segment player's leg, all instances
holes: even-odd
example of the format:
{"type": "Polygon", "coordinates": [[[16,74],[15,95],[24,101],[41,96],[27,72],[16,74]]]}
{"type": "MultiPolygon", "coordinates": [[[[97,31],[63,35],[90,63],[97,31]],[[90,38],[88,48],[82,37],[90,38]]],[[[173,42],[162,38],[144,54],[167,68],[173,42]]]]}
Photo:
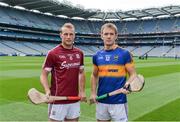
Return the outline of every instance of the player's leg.
{"type": "Polygon", "coordinates": [[[118,122],[128,122],[128,112],[127,103],[123,104],[114,104],[110,105],[109,110],[108,110],[110,114],[113,121],[118,122]]]}
{"type": "Polygon", "coordinates": [[[49,118],[49,120],[47,121],[52,122],[62,122],[60,121],[54,120],[49,118]]]}
{"type": "Polygon", "coordinates": [[[59,121],[57,122],[62,121],[63,121],[67,113],[67,105],[65,104],[49,104],[48,107],[49,120],[50,122],[54,122],[59,121]]]}
{"type": "Polygon", "coordinates": [[[111,122],[111,120],[97,120],[97,122],[111,122]]]}
{"type": "Polygon", "coordinates": [[[103,122],[101,121],[105,122],[109,122],[111,120],[110,116],[108,112],[108,104],[98,103],[96,105],[96,118],[98,122],[103,122]]]}
{"type": "Polygon", "coordinates": [[[78,116],[78,118],[70,119],[65,118],[65,122],[78,122],[79,118],[78,116]]]}
{"type": "Polygon", "coordinates": [[[77,103],[68,104],[67,113],[66,118],[65,116],[65,121],[77,122],[79,120],[80,112],[80,102],[75,102],[77,103]]]}

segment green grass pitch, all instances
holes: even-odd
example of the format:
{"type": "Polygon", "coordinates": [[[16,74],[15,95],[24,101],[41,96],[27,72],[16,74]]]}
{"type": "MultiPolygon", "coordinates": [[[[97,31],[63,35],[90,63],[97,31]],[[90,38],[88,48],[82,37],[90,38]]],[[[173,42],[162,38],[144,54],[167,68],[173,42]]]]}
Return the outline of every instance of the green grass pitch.
{"type": "MultiPolygon", "coordinates": [[[[167,58],[150,58],[147,60],[139,60],[135,58],[135,61],[137,72],[143,74],[145,78],[146,83],[144,89],[139,93],[133,93],[128,95],[129,115],[129,120],[132,121],[180,121],[180,60],[178,60],[167,58]]],[[[27,98],[27,93],[28,89],[34,87],[41,91],[43,91],[39,81],[39,78],[41,71],[42,64],[45,57],[0,57],[0,121],[47,121],[47,104],[37,105],[33,105],[27,98]]],[[[95,121],[95,105],[88,106],[90,105],[83,103],[81,105],[81,114],[80,121],[95,121]]],[[[91,58],[85,58],[86,80],[86,91],[88,98],[90,94],[90,76],[92,68],[91,58]]]]}

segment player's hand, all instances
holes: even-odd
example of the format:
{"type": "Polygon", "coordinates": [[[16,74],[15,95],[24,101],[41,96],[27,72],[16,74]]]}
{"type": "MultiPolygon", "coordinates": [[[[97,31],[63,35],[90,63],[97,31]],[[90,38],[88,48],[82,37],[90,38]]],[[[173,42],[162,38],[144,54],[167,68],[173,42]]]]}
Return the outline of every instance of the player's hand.
{"type": "Polygon", "coordinates": [[[53,102],[53,100],[49,100],[51,94],[50,90],[46,90],[48,91],[45,91],[46,100],[47,102],[45,103],[49,103],[53,102]]]}
{"type": "Polygon", "coordinates": [[[81,98],[81,100],[79,101],[83,102],[87,102],[87,98],[85,92],[80,93],[79,95],[81,98]]]}
{"type": "Polygon", "coordinates": [[[121,92],[124,94],[129,94],[131,92],[127,89],[129,88],[124,86],[125,87],[121,88],[121,92]]]}
{"type": "Polygon", "coordinates": [[[89,101],[89,103],[90,105],[96,103],[97,103],[96,98],[97,96],[93,94],[91,94],[89,101]]]}
{"type": "Polygon", "coordinates": [[[50,90],[46,90],[45,93],[47,99],[49,99],[51,93],[50,90]]]}
{"type": "Polygon", "coordinates": [[[128,88],[130,84],[129,82],[126,82],[124,86],[125,89],[129,89],[128,88]]]}
{"type": "Polygon", "coordinates": [[[125,94],[129,94],[130,93],[129,89],[130,87],[130,83],[128,82],[126,82],[123,88],[124,89],[126,89],[121,91],[125,94]]]}

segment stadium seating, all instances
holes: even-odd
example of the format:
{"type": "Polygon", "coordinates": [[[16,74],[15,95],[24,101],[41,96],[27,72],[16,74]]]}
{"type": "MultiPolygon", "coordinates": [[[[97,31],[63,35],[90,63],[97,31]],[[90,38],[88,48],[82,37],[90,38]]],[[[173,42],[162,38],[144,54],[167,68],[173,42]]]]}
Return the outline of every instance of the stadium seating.
{"type": "MultiPolygon", "coordinates": [[[[102,21],[79,20],[62,18],[54,16],[46,15],[40,13],[36,13],[26,10],[21,10],[9,7],[0,6],[0,37],[2,38],[0,41],[0,55],[6,54],[9,55],[21,54],[24,55],[45,55],[48,50],[59,44],[61,40],[59,36],[59,27],[63,25],[66,22],[70,22],[74,24],[76,29],[76,45],[84,51],[86,55],[91,55],[101,48],[103,43],[99,36],[101,26],[106,22],[102,21]]],[[[146,52],[150,56],[162,56],[173,57],[176,55],[180,55],[179,46],[173,47],[173,45],[175,38],[171,34],[176,33],[180,31],[180,17],[168,17],[170,18],[149,19],[145,20],[125,21],[116,21],[112,22],[117,25],[120,35],[119,40],[118,38],[117,43],[123,46],[128,50],[134,54],[134,56],[143,56],[146,52]],[[163,46],[162,43],[164,43],[162,40],[167,37],[161,37],[168,35],[169,40],[168,45],[163,46]],[[135,40],[130,38],[131,35],[135,40]],[[162,33],[162,36],[157,35],[162,33]],[[139,40],[141,41],[134,41],[139,40]]]]}

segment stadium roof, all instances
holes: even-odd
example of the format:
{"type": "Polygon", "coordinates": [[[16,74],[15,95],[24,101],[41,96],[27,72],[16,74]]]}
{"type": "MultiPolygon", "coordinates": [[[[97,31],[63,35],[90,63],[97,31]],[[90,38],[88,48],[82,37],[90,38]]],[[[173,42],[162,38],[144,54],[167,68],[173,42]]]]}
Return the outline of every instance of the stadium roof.
{"type": "Polygon", "coordinates": [[[170,6],[158,8],[153,8],[138,10],[122,11],[108,12],[104,12],[100,10],[85,9],[84,10],[82,6],[76,7],[78,6],[73,6],[66,1],[65,0],[61,2],[60,2],[56,0],[0,0],[0,2],[6,3],[7,4],[11,6],[18,6],[23,7],[29,10],[37,10],[43,13],[50,13],[54,15],[64,15],[71,18],[74,17],[80,17],[86,19],[90,19],[109,20],[119,20],[134,19],[153,18],[167,16],[173,16],[180,15],[180,6],[170,6]]]}

